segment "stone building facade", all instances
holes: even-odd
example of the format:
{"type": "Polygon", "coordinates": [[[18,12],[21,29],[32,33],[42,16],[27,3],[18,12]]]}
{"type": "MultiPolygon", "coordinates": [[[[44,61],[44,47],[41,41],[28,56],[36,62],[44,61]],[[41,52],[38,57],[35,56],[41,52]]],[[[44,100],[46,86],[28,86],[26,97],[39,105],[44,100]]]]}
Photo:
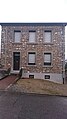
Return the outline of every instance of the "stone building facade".
{"type": "Polygon", "coordinates": [[[64,70],[65,62],[64,64],[65,58],[65,25],[67,24],[61,23],[1,23],[2,28],[1,37],[1,62],[3,66],[3,68],[11,68],[11,73],[18,73],[20,68],[22,67],[23,68],[23,72],[22,77],[31,77],[41,79],[49,80],[51,81],[63,83],[64,75],[64,70]]]}

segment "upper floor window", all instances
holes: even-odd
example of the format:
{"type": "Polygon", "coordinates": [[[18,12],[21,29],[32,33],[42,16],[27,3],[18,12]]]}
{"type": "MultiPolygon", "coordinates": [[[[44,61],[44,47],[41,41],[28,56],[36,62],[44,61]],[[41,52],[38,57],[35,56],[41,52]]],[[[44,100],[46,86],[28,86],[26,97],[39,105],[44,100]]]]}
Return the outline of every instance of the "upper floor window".
{"type": "Polygon", "coordinates": [[[35,43],[36,41],[36,31],[29,31],[29,43],[35,43]]]}
{"type": "Polygon", "coordinates": [[[16,43],[20,42],[21,38],[21,31],[14,31],[14,35],[15,41],[16,43]]]}
{"type": "Polygon", "coordinates": [[[52,41],[52,32],[50,31],[44,31],[44,42],[47,43],[51,43],[52,41]]]}
{"type": "Polygon", "coordinates": [[[44,53],[44,65],[51,65],[51,53],[44,53]]]}
{"type": "Polygon", "coordinates": [[[35,52],[29,52],[28,55],[28,65],[35,65],[35,54],[36,56],[35,52]]]}

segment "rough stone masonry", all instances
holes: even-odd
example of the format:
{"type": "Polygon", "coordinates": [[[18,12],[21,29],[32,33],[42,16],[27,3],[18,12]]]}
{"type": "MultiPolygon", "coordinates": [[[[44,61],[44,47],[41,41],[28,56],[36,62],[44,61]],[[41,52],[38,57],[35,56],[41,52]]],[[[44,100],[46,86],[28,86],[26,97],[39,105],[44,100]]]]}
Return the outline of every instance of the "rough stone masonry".
{"type": "Polygon", "coordinates": [[[11,73],[18,73],[19,70],[22,66],[23,68],[23,73],[22,77],[28,78],[30,77],[35,78],[48,80],[56,82],[63,83],[64,74],[64,70],[65,62],[64,64],[65,58],[65,24],[61,23],[24,23],[3,23],[5,24],[1,24],[2,28],[1,41],[1,62],[3,66],[3,68],[11,68],[11,73]],[[20,36],[20,41],[16,42],[15,39],[16,38],[18,39],[20,36]],[[35,41],[32,42],[32,41],[34,38],[32,37],[35,37],[35,41]],[[46,42],[45,35],[47,39],[47,41],[46,42]],[[17,63],[18,61],[18,67],[17,65],[16,61],[17,63]],[[50,39],[51,36],[51,41],[49,41],[50,39]],[[19,69],[16,68],[19,67],[19,69]],[[30,37],[30,41],[29,39],[30,37]]]}

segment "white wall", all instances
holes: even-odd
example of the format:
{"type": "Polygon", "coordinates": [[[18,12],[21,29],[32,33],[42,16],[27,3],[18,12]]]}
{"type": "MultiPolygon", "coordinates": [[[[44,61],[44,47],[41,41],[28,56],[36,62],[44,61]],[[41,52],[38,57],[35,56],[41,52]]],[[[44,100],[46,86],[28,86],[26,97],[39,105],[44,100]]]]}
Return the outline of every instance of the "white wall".
{"type": "Polygon", "coordinates": [[[34,75],[34,79],[42,79],[52,81],[56,83],[58,83],[62,84],[63,83],[62,74],[52,73],[24,73],[23,71],[22,77],[27,78],[29,78],[29,75],[34,75]],[[45,75],[50,75],[50,79],[45,79],[45,75]]]}

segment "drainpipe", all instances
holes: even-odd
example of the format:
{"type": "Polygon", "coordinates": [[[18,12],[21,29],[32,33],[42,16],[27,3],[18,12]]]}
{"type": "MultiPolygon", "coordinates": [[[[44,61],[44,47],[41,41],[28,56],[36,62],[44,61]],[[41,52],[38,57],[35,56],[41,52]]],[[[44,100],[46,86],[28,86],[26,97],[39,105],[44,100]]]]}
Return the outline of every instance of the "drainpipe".
{"type": "Polygon", "coordinates": [[[63,85],[65,82],[65,26],[63,26],[62,31],[62,73],[63,85]]]}

